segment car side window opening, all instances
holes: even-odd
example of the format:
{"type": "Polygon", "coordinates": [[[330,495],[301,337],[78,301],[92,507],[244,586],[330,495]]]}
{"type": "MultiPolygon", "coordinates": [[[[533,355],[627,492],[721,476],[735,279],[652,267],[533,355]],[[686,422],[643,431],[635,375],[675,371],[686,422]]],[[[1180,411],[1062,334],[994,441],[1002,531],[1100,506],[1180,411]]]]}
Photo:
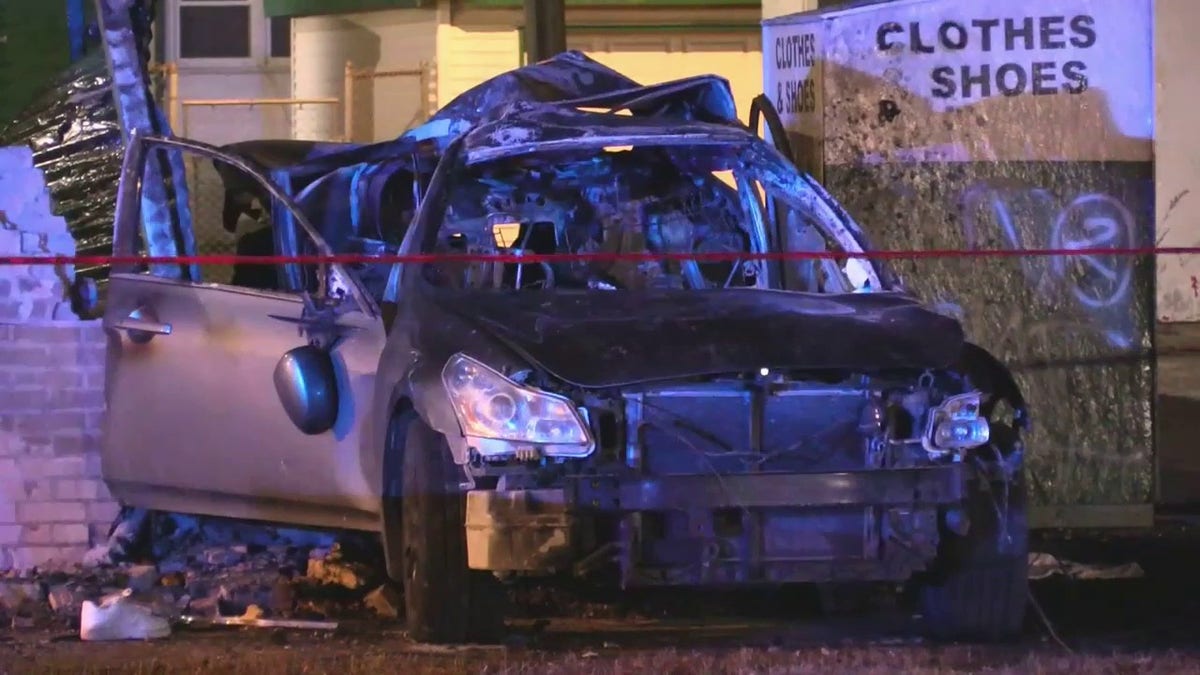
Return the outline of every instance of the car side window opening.
{"type": "MultiPolygon", "coordinates": [[[[270,256],[276,253],[269,195],[258,185],[256,180],[235,167],[214,159],[211,163],[224,180],[224,194],[220,221],[222,230],[234,239],[234,252],[239,258],[270,256]]],[[[274,266],[239,261],[233,268],[228,283],[235,286],[274,291],[281,290],[279,275],[274,266]]],[[[216,232],[209,219],[197,217],[196,237],[198,250],[204,253],[216,232]]],[[[210,272],[206,270],[204,279],[208,280],[210,272]]],[[[220,283],[216,278],[211,280],[220,283]]]]}
{"type": "Polygon", "coordinates": [[[852,288],[844,278],[832,283],[830,273],[844,277],[833,260],[816,267],[826,274],[799,274],[804,265],[770,263],[737,255],[787,250],[835,250],[819,230],[804,226],[805,215],[788,210],[784,234],[776,231],[763,202],[776,197],[751,168],[729,158],[728,148],[671,148],[644,146],[608,148],[603,152],[561,152],[524,155],[456,168],[448,187],[445,208],[422,252],[513,256],[545,254],[582,254],[589,259],[530,263],[441,261],[424,265],[422,275],[436,286],[481,289],[664,289],[777,288],[813,292],[844,292],[852,288]]]}
{"type": "MultiPolygon", "coordinates": [[[[272,179],[253,174],[228,162],[179,147],[187,172],[192,215],[192,230],[198,255],[235,255],[241,258],[279,255],[287,252],[280,239],[295,241],[295,254],[308,255],[319,253],[318,245],[294,219],[288,216],[285,204],[276,202],[263,181],[272,179]]],[[[413,217],[412,173],[377,165],[361,180],[333,182],[322,176],[315,185],[281,186],[336,254],[376,254],[396,249],[413,217]]],[[[200,265],[200,282],[277,292],[318,292],[323,273],[317,264],[303,265],[290,280],[285,267],[242,260],[233,265],[200,265]]],[[[360,264],[344,266],[378,303],[382,295],[388,271],[385,265],[360,264]]],[[[135,250],[142,255],[146,250],[143,224],[135,234],[135,250]]],[[[151,144],[147,149],[147,161],[169,149],[151,144]]],[[[347,279],[331,279],[331,287],[345,286],[347,279]]],[[[137,271],[149,271],[143,264],[137,271]]]]}
{"type": "MultiPolygon", "coordinates": [[[[414,216],[413,173],[406,168],[395,164],[362,164],[342,168],[323,176],[300,191],[296,199],[305,216],[318,228],[322,238],[337,255],[374,256],[396,251],[414,216]]],[[[343,266],[364,288],[376,303],[381,305],[392,265],[367,261],[356,261],[343,266]]],[[[314,292],[317,278],[315,265],[307,265],[302,272],[307,291],[314,292]]],[[[300,237],[301,254],[311,254],[317,252],[313,242],[300,237]]]]}

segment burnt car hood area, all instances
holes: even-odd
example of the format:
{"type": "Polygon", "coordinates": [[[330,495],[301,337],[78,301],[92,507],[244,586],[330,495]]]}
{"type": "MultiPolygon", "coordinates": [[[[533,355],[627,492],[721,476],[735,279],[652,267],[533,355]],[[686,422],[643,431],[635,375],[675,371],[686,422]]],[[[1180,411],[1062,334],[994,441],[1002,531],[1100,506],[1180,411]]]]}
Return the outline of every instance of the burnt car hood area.
{"type": "Polygon", "coordinates": [[[945,368],[957,361],[963,346],[963,331],[956,321],[927,309],[912,298],[895,292],[824,295],[757,289],[605,291],[467,291],[426,288],[415,308],[418,324],[437,324],[451,313],[524,360],[564,383],[584,388],[602,388],[673,379],[771,369],[852,373],[945,368]]]}

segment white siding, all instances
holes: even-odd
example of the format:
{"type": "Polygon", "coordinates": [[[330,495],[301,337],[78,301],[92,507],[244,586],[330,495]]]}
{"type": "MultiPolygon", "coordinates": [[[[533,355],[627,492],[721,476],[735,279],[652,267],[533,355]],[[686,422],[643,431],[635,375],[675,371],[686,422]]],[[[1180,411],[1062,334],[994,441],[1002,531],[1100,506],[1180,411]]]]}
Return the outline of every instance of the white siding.
{"type": "MultiPolygon", "coordinates": [[[[361,142],[379,141],[394,138],[422,121],[429,111],[431,80],[418,74],[422,66],[431,67],[437,50],[437,12],[429,10],[393,10],[334,16],[300,18],[294,21],[293,94],[296,98],[344,98],[345,66],[348,61],[359,71],[370,70],[380,74],[403,72],[410,73],[355,80],[352,89],[352,139],[361,142]]],[[[340,106],[306,108],[295,117],[294,134],[297,138],[333,139],[342,137],[345,131],[344,113],[340,106]]]]}
{"type": "Polygon", "coordinates": [[[165,0],[164,7],[167,20],[161,31],[156,31],[164,41],[165,60],[178,66],[178,98],[171,113],[176,122],[173,132],[214,144],[220,144],[259,138],[287,138],[290,134],[290,112],[286,107],[241,105],[218,107],[187,105],[183,102],[222,100],[247,100],[269,98],[289,98],[291,89],[288,59],[269,59],[269,25],[259,1],[250,2],[250,56],[246,58],[196,59],[180,59],[179,0],[165,0]]]}
{"type": "Polygon", "coordinates": [[[251,139],[268,138],[288,138],[290,133],[290,112],[286,107],[245,105],[216,107],[183,104],[207,100],[247,100],[267,98],[288,98],[290,94],[290,76],[288,66],[244,66],[225,68],[206,66],[188,66],[185,61],[179,67],[179,104],[176,110],[177,134],[217,145],[251,139]]]}
{"type": "Polygon", "coordinates": [[[437,29],[437,100],[439,108],[463,92],[485,80],[520,66],[521,60],[519,33],[514,27],[502,25],[472,25],[466,26],[443,23],[437,29]]]}
{"type": "Polygon", "coordinates": [[[641,30],[601,30],[581,28],[568,34],[568,48],[581,50],[592,58],[646,85],[698,75],[717,74],[729,80],[741,118],[746,119],[752,99],[762,92],[762,68],[761,33],[756,30],[743,30],[714,32],[710,29],[649,31],[641,30]]]}
{"type": "Polygon", "coordinates": [[[762,17],[766,19],[799,12],[814,10],[818,8],[818,0],[763,0],[762,5],[762,17]]]}

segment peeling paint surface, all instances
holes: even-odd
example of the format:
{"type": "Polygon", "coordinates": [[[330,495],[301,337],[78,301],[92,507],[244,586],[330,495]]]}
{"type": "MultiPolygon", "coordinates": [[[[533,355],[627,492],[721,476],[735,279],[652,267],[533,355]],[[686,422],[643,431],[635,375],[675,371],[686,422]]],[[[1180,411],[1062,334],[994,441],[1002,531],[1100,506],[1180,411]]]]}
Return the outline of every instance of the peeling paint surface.
{"type": "MultiPolygon", "coordinates": [[[[881,249],[1004,249],[1145,247],[1155,242],[1151,2],[1144,0],[1056,0],[991,8],[941,0],[900,0],[765,24],[764,50],[781,41],[781,57],[765,77],[768,93],[775,93],[794,146],[814,149],[826,185],[881,249]],[[807,82],[821,83],[811,98],[807,82]]],[[[1137,504],[1150,499],[1153,466],[1151,329],[1154,316],[1154,266],[1151,260],[1108,256],[896,261],[892,266],[922,298],[961,315],[968,335],[1014,369],[1034,414],[1028,462],[1035,504],[1137,504]]],[[[1174,291],[1191,303],[1190,272],[1174,291]]]]}
{"type": "MultiPolygon", "coordinates": [[[[1195,110],[1200,99],[1200,79],[1195,76],[1195,28],[1200,19],[1200,7],[1197,3],[1160,0],[1156,5],[1155,46],[1156,108],[1155,180],[1157,205],[1156,240],[1160,246],[1183,247],[1200,246],[1200,197],[1196,192],[1200,185],[1200,138],[1197,134],[1195,110]]],[[[1200,274],[1200,256],[1163,255],[1158,257],[1156,270],[1157,318],[1163,322],[1200,322],[1200,294],[1194,285],[1200,274]]]]}

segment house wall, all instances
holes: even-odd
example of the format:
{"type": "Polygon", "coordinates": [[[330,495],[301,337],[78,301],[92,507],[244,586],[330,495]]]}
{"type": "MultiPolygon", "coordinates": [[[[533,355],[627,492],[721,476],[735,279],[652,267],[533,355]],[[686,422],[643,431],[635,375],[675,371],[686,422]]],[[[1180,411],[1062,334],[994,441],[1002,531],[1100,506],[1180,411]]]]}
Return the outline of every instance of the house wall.
{"type": "Polygon", "coordinates": [[[763,0],[762,5],[762,18],[767,19],[794,13],[813,10],[820,8],[821,3],[817,0],[763,0]]]}
{"type": "MultiPolygon", "coordinates": [[[[691,7],[683,14],[677,7],[569,7],[566,16],[568,45],[646,85],[683,77],[715,73],[729,79],[740,111],[745,114],[753,97],[762,92],[760,10],[754,7],[691,7]]],[[[477,83],[520,65],[523,61],[521,36],[524,17],[520,9],[466,9],[443,10],[438,29],[437,60],[439,65],[437,100],[441,106],[477,83]]]]}
{"type": "MultiPolygon", "coordinates": [[[[345,66],[349,61],[357,71],[369,70],[382,76],[356,79],[353,84],[350,138],[362,142],[390,139],[421,123],[432,109],[433,63],[437,55],[438,22],[436,9],[401,9],[353,14],[297,18],[293,20],[293,62],[292,95],[297,98],[344,98],[345,66]],[[423,68],[430,68],[427,75],[416,74],[423,68]]],[[[318,140],[339,139],[345,132],[344,110],[339,106],[306,106],[296,109],[293,118],[293,137],[318,140]]]]}
{"type": "MultiPolygon", "coordinates": [[[[1158,0],[1155,4],[1155,146],[1156,238],[1161,246],[1193,247],[1200,244],[1200,212],[1196,207],[1200,197],[1200,137],[1196,132],[1196,110],[1200,103],[1200,79],[1194,75],[1197,52],[1195,36],[1200,27],[1200,4],[1191,0],[1158,0]]],[[[1200,322],[1200,256],[1158,256],[1156,285],[1158,320],[1164,322],[1200,322]]]]}
{"type": "MultiPolygon", "coordinates": [[[[255,0],[248,3],[250,15],[250,52],[246,58],[181,58],[180,9],[185,2],[193,6],[211,4],[189,0],[161,0],[160,20],[155,29],[156,39],[162,40],[159,51],[164,61],[175,64],[178,69],[178,100],[173,103],[176,134],[218,145],[253,139],[291,137],[292,106],[268,104],[221,106],[193,105],[201,101],[225,100],[286,99],[292,95],[291,66],[289,58],[271,58],[269,24],[260,1],[255,0]]],[[[230,0],[239,4],[245,0],[230,0]]]]}
{"type": "MultiPolygon", "coordinates": [[[[119,509],[101,481],[98,452],[104,406],[104,334],[98,322],[78,321],[63,298],[71,271],[49,266],[22,266],[0,265],[0,571],[78,562],[89,547],[104,539],[119,509]]],[[[63,219],[50,213],[49,199],[41,172],[33,167],[29,149],[0,147],[0,255],[71,255],[76,251],[63,219]]]]}

